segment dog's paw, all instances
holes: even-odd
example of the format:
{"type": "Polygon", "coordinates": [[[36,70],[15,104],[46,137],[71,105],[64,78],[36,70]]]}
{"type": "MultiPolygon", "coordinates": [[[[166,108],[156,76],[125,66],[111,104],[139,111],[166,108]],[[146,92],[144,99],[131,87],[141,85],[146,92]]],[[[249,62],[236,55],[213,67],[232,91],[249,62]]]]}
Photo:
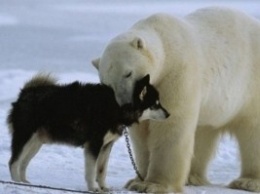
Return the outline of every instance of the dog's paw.
{"type": "Polygon", "coordinates": [[[31,184],[28,180],[24,179],[21,181],[26,184],[31,184]]]}
{"type": "Polygon", "coordinates": [[[159,184],[148,182],[133,181],[128,187],[128,190],[133,191],[139,192],[142,193],[165,193],[172,192],[170,188],[166,186],[159,184]]]}
{"type": "Polygon", "coordinates": [[[111,191],[112,190],[105,186],[100,187],[96,186],[96,187],[89,188],[89,191],[96,193],[106,193],[111,191]]]}
{"type": "Polygon", "coordinates": [[[193,175],[189,175],[188,182],[187,180],[187,185],[201,186],[204,185],[210,185],[210,182],[204,177],[199,176],[195,174],[193,175]]]}
{"type": "Polygon", "coordinates": [[[243,178],[239,178],[235,180],[229,184],[229,187],[233,189],[239,189],[255,192],[260,192],[260,179],[243,178]]]}

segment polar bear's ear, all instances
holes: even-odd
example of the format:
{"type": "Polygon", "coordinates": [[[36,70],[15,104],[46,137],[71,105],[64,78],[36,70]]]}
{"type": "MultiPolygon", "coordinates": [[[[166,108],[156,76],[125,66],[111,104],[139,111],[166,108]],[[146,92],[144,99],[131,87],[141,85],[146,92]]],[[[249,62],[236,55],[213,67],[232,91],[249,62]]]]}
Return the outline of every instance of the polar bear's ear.
{"type": "Polygon", "coordinates": [[[134,46],[134,48],[139,49],[140,49],[140,50],[145,48],[145,44],[143,39],[139,37],[138,37],[134,38],[134,39],[131,43],[132,46],[134,46]]]}
{"type": "Polygon", "coordinates": [[[98,71],[99,68],[100,58],[99,58],[92,60],[92,64],[98,71]]]}

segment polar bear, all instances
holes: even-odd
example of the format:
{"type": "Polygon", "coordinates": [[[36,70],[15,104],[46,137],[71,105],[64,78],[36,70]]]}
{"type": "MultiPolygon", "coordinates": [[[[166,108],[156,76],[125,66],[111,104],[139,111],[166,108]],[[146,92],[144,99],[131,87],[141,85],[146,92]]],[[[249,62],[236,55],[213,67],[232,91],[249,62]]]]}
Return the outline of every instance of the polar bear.
{"type": "Polygon", "coordinates": [[[260,192],[260,25],[259,21],[241,12],[227,8],[211,7],[198,10],[182,18],[174,17],[167,14],[156,14],[137,22],[130,29],[111,40],[105,49],[101,57],[92,61],[93,65],[98,69],[100,81],[114,88],[117,100],[121,104],[131,102],[134,82],[147,74],[151,74],[151,82],[159,90],[162,102],[172,115],[167,120],[162,122],[146,121],[132,127],[130,131],[137,164],[144,181],[134,178],[126,184],[127,189],[142,192],[182,192],[185,184],[198,185],[210,184],[206,176],[207,166],[215,151],[219,137],[224,132],[230,132],[237,138],[241,156],[241,176],[228,185],[233,188],[260,192]]]}

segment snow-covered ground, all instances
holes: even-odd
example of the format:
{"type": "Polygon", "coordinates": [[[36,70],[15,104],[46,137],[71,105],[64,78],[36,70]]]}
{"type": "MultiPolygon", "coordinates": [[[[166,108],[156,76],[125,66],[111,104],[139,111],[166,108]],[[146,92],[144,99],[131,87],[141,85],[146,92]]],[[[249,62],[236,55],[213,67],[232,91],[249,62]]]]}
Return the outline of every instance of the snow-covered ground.
{"type": "MultiPolygon", "coordinates": [[[[156,12],[165,12],[183,15],[201,7],[212,5],[223,5],[240,9],[258,17],[260,6],[260,1],[208,1],[168,1],[130,0],[122,1],[116,0],[108,1],[94,0],[96,1],[75,0],[71,1],[67,0],[0,0],[0,121],[0,180],[10,181],[10,177],[7,164],[10,157],[10,138],[5,121],[11,102],[15,100],[20,89],[26,81],[39,71],[51,72],[59,78],[60,82],[70,82],[74,80],[93,82],[98,82],[97,72],[91,65],[90,61],[101,53],[107,43],[112,37],[128,28],[139,19],[156,12]]],[[[83,156],[82,149],[57,145],[45,145],[32,161],[28,169],[28,178],[32,183],[79,190],[85,190],[83,156]]],[[[186,194],[209,194],[213,193],[232,194],[245,194],[250,192],[227,189],[225,185],[238,176],[240,165],[236,142],[230,136],[224,136],[221,140],[217,154],[210,166],[208,176],[215,186],[195,187],[189,186],[184,188],[186,194]]],[[[135,176],[126,148],[124,138],[122,138],[114,145],[109,164],[107,182],[115,191],[126,191],[122,189],[127,180],[135,176]]],[[[0,184],[0,193],[6,194],[43,193],[49,193],[60,194],[65,192],[0,184]]]]}

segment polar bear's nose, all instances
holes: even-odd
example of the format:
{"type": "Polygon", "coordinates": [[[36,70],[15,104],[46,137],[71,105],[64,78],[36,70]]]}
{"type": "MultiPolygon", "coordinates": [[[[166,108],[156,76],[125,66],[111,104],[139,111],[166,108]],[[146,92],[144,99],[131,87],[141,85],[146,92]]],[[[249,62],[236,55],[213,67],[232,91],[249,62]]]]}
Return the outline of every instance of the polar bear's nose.
{"type": "Polygon", "coordinates": [[[121,107],[124,103],[125,104],[131,103],[131,102],[127,100],[127,98],[125,94],[121,95],[116,95],[116,100],[121,107]]]}

